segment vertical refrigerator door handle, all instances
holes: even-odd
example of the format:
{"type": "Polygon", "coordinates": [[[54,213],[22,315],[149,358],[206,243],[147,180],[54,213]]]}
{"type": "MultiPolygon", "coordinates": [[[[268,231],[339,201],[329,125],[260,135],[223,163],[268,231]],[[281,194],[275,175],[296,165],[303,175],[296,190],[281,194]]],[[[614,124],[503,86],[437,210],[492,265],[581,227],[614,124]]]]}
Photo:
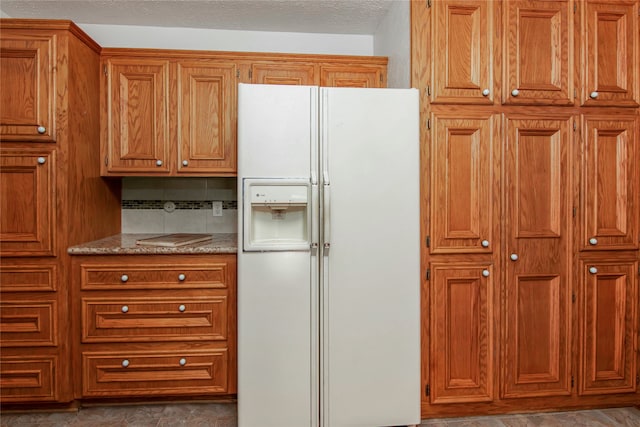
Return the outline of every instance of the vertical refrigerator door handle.
{"type": "Polygon", "coordinates": [[[331,201],[330,184],[324,184],[323,199],[323,245],[325,249],[330,249],[330,223],[331,201]]]}
{"type": "Polygon", "coordinates": [[[317,249],[319,245],[319,228],[318,224],[319,210],[318,204],[319,202],[318,185],[314,183],[311,187],[311,249],[317,249]]]}

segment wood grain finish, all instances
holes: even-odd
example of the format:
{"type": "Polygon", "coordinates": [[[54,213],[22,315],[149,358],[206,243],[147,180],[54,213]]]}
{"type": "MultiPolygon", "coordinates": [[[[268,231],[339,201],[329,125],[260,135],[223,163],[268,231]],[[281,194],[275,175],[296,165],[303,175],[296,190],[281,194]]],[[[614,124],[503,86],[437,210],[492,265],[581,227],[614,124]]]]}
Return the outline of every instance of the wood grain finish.
{"type": "Polygon", "coordinates": [[[52,346],[56,345],[58,336],[57,325],[56,300],[29,301],[21,300],[19,301],[3,301],[0,305],[0,346],[5,347],[46,346],[52,346]]]}
{"type": "Polygon", "coordinates": [[[0,282],[2,285],[2,291],[14,291],[18,292],[27,291],[55,291],[57,287],[57,264],[52,264],[48,265],[44,264],[30,264],[8,265],[5,263],[0,268],[0,282]]]}
{"type": "Polygon", "coordinates": [[[359,66],[349,65],[342,66],[332,65],[322,65],[320,71],[320,86],[335,87],[349,87],[372,88],[385,87],[385,70],[378,67],[359,66]]]}
{"type": "Polygon", "coordinates": [[[273,84],[296,85],[313,85],[317,84],[316,79],[317,74],[316,70],[317,66],[315,64],[303,63],[297,64],[293,63],[273,62],[267,62],[263,63],[257,63],[251,64],[251,83],[260,84],[273,84]]]}
{"type": "Polygon", "coordinates": [[[53,401],[56,397],[56,371],[59,366],[56,357],[40,357],[26,356],[24,357],[3,357],[0,363],[0,390],[6,403],[8,395],[11,402],[53,401]]]}

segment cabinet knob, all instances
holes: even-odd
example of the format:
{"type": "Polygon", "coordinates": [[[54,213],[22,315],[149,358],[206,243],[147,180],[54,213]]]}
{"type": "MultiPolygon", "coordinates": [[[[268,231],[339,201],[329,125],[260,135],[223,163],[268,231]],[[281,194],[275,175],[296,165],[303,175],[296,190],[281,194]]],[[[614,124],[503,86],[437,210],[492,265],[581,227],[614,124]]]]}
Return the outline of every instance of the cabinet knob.
{"type": "Polygon", "coordinates": [[[510,255],[510,259],[513,261],[517,261],[519,258],[519,256],[517,254],[513,253],[510,255]]]}
{"type": "Polygon", "coordinates": [[[163,161],[161,160],[157,160],[156,163],[157,166],[161,166],[163,165],[163,161]]]}
{"type": "Polygon", "coordinates": [[[37,132],[40,134],[44,134],[46,132],[46,128],[43,126],[38,126],[37,128],[37,132]]]}
{"type": "Polygon", "coordinates": [[[129,277],[128,279],[128,275],[124,274],[121,277],[121,282],[123,282],[123,283],[128,281],[129,277]]]}
{"type": "Polygon", "coordinates": [[[127,313],[129,310],[128,306],[125,305],[121,307],[122,314],[123,313],[127,313]]]}
{"type": "Polygon", "coordinates": [[[592,245],[597,245],[598,241],[596,238],[590,238],[589,240],[589,244],[592,245]]]}
{"type": "Polygon", "coordinates": [[[481,243],[482,247],[486,247],[485,248],[489,247],[490,244],[488,240],[483,240],[481,243]]]}
{"type": "Polygon", "coordinates": [[[184,305],[180,305],[178,308],[178,309],[180,312],[184,312],[186,310],[186,306],[184,305]]]}
{"type": "Polygon", "coordinates": [[[489,89],[485,89],[482,91],[482,95],[486,97],[487,96],[490,94],[490,90],[489,89]]]}
{"type": "Polygon", "coordinates": [[[129,360],[125,359],[126,360],[123,360],[121,364],[124,368],[128,367],[130,363],[129,360]]]}
{"type": "Polygon", "coordinates": [[[185,366],[187,362],[185,358],[181,358],[179,361],[180,366],[185,366]]]}
{"type": "Polygon", "coordinates": [[[589,96],[591,97],[589,98],[596,99],[598,97],[599,93],[596,91],[592,91],[589,96]]]}
{"type": "Polygon", "coordinates": [[[589,269],[589,273],[594,274],[596,274],[598,271],[596,267],[590,267],[589,269]]]}
{"type": "Polygon", "coordinates": [[[517,89],[513,89],[511,92],[511,94],[512,96],[517,97],[519,94],[519,90],[517,89]]]}
{"type": "Polygon", "coordinates": [[[37,163],[40,164],[44,164],[46,161],[47,160],[43,157],[38,157],[37,159],[37,163]]]}
{"type": "Polygon", "coordinates": [[[185,274],[182,274],[182,273],[178,275],[178,280],[180,281],[184,281],[186,278],[185,274]]]}
{"type": "Polygon", "coordinates": [[[188,160],[183,160],[182,163],[183,166],[188,166],[189,163],[188,160]]]}
{"type": "Polygon", "coordinates": [[[486,269],[482,271],[482,275],[485,277],[489,277],[490,275],[490,274],[489,270],[486,269]]]}

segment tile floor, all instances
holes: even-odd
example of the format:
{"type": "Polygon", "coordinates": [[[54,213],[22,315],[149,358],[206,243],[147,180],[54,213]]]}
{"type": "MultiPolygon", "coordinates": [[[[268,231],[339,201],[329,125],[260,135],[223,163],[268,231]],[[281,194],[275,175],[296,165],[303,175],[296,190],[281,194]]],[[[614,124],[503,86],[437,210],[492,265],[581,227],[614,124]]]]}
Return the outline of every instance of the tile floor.
{"type": "MultiPolygon", "coordinates": [[[[237,427],[236,404],[195,404],[186,404],[95,407],[81,408],[78,412],[66,413],[21,413],[0,414],[0,427],[65,427],[69,426],[96,427],[170,427],[176,426],[197,427],[237,427]]],[[[609,409],[582,411],[510,415],[483,417],[436,419],[425,420],[420,426],[425,427],[640,427],[640,408],[613,408],[609,409]]]]}

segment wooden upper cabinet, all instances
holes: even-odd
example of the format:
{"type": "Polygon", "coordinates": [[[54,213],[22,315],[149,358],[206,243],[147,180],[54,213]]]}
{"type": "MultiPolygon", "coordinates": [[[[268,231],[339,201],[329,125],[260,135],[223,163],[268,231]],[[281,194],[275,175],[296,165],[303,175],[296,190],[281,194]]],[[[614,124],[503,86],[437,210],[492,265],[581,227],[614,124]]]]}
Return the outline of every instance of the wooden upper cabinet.
{"type": "Polygon", "coordinates": [[[103,138],[106,142],[106,157],[102,164],[103,172],[123,172],[168,173],[170,169],[169,146],[169,60],[137,58],[109,58],[103,64],[107,80],[104,104],[107,110],[102,113],[107,122],[103,126],[103,138]]]}
{"type": "Polygon", "coordinates": [[[638,261],[594,262],[582,261],[581,302],[581,314],[580,318],[581,332],[581,372],[579,386],[579,395],[596,394],[631,393],[637,391],[636,336],[639,319],[637,305],[638,286],[637,279],[638,261]]]}
{"type": "Polygon", "coordinates": [[[582,9],[581,20],[582,32],[581,36],[582,44],[581,48],[583,69],[582,80],[581,103],[585,106],[614,106],[637,107],[640,103],[639,86],[640,60],[639,53],[638,2],[625,0],[610,2],[588,0],[581,4],[582,9]]]}
{"type": "Polygon", "coordinates": [[[583,118],[584,142],[582,165],[582,199],[584,204],[582,208],[582,230],[580,244],[581,250],[625,249],[629,250],[638,249],[640,210],[638,206],[640,202],[638,183],[640,165],[639,119],[633,116],[616,115],[615,117],[607,116],[594,117],[587,116],[583,118]]]}
{"type": "Polygon", "coordinates": [[[0,106],[0,140],[7,140],[43,142],[55,140],[55,93],[54,74],[56,58],[54,54],[55,36],[23,34],[4,29],[0,34],[0,106]]]}
{"type": "Polygon", "coordinates": [[[320,86],[333,87],[350,87],[375,88],[386,87],[386,68],[382,66],[348,65],[322,65],[320,72],[320,86]]]}
{"type": "Polygon", "coordinates": [[[495,18],[500,2],[480,0],[471,1],[453,0],[439,0],[433,2],[431,13],[431,26],[429,56],[431,60],[431,66],[429,83],[430,101],[434,103],[494,104],[496,86],[494,82],[494,45],[495,41],[494,32],[495,18]]]}
{"type": "Polygon", "coordinates": [[[431,254],[446,253],[492,253],[497,242],[497,236],[494,232],[498,211],[493,204],[499,194],[499,160],[500,156],[499,143],[499,116],[488,114],[452,114],[434,114],[433,119],[431,146],[431,169],[432,173],[431,188],[431,223],[430,250],[431,254]]]}
{"type": "Polygon", "coordinates": [[[258,84],[300,85],[316,85],[316,67],[314,64],[304,63],[268,62],[259,62],[251,64],[250,75],[251,83],[258,84]]]}
{"type": "Polygon", "coordinates": [[[7,150],[3,149],[0,153],[0,214],[0,253],[1,257],[14,256],[49,256],[54,255],[55,224],[55,152],[47,151],[7,150]]]}
{"type": "Polygon", "coordinates": [[[223,172],[234,172],[236,168],[236,63],[209,61],[205,62],[181,62],[177,64],[177,86],[178,166],[178,173],[203,172],[213,174],[223,172]]]}
{"type": "Polygon", "coordinates": [[[505,55],[503,70],[504,71],[503,102],[507,104],[551,105],[572,105],[574,101],[573,28],[573,0],[557,1],[542,1],[524,0],[503,2],[504,35],[503,39],[505,55]]]}

